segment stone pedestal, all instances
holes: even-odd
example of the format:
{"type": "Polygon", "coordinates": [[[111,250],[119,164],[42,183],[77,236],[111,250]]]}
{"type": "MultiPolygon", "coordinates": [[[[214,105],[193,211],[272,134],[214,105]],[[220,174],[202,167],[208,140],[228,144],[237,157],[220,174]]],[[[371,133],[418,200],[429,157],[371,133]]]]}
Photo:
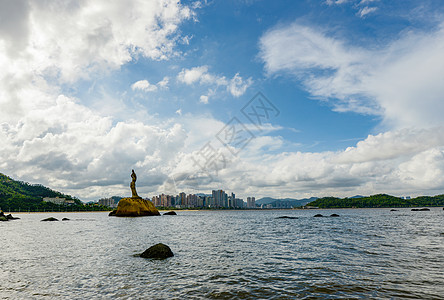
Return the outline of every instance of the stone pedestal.
{"type": "Polygon", "coordinates": [[[128,217],[149,216],[159,216],[160,214],[156,207],[152,203],[151,201],[143,199],[140,197],[133,197],[129,198],[123,198],[119,201],[117,209],[114,216],[121,217],[128,217]]]}

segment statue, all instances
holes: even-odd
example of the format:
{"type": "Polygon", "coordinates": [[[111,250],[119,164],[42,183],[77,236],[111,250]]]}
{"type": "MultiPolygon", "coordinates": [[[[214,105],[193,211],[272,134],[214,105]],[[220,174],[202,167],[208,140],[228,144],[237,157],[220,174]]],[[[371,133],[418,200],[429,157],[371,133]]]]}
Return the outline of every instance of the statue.
{"type": "Polygon", "coordinates": [[[151,201],[142,198],[138,196],[135,185],[137,177],[133,169],[131,175],[132,180],[130,186],[132,193],[132,197],[130,198],[126,197],[121,199],[118,204],[117,209],[113,211],[109,214],[110,216],[123,217],[128,217],[151,216],[159,216],[160,214],[156,208],[151,201]]]}
{"type": "Polygon", "coordinates": [[[132,198],[139,198],[139,197],[136,191],[135,183],[137,179],[137,177],[133,169],[132,171],[131,177],[132,179],[132,183],[131,181],[130,186],[132,193],[132,198]]]}

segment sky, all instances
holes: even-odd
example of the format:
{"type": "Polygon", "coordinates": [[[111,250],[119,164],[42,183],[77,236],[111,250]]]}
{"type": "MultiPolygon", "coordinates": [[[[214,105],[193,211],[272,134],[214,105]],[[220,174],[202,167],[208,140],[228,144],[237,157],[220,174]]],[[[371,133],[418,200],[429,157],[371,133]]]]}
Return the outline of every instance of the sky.
{"type": "Polygon", "coordinates": [[[284,198],[367,195],[386,193],[398,196],[436,195],[444,193],[444,7],[443,1],[325,0],[277,1],[255,0],[193,1],[145,0],[106,1],[102,0],[57,1],[37,0],[0,0],[0,172],[15,179],[43,185],[86,201],[117,195],[128,196],[131,170],[136,170],[138,195],[145,197],[161,194],[209,193],[214,189],[223,189],[245,199],[249,196],[284,198]]]}

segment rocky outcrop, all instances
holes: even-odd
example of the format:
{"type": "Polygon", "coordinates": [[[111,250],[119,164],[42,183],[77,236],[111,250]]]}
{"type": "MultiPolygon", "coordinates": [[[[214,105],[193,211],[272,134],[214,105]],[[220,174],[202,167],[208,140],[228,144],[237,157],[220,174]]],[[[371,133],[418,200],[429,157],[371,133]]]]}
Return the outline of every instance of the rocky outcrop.
{"type": "Polygon", "coordinates": [[[132,197],[130,198],[123,198],[119,201],[115,216],[120,217],[129,217],[150,216],[159,216],[160,214],[156,208],[151,201],[143,199],[140,197],[132,197]]]}
{"type": "Polygon", "coordinates": [[[337,214],[331,214],[330,217],[339,217],[339,215],[337,214]]]}
{"type": "Polygon", "coordinates": [[[62,219],[62,221],[69,221],[70,219],[65,217],[65,218],[62,219]]]}
{"type": "Polygon", "coordinates": [[[59,221],[59,220],[53,217],[51,217],[47,218],[40,221],[59,221]]]}
{"type": "Polygon", "coordinates": [[[178,214],[174,211],[170,211],[163,214],[164,215],[176,215],[178,214]]]}
{"type": "Polygon", "coordinates": [[[150,247],[141,254],[140,256],[144,258],[161,259],[166,259],[166,258],[174,256],[173,252],[171,250],[167,245],[160,243],[157,244],[150,247]]]}
{"type": "Polygon", "coordinates": [[[277,219],[297,219],[297,217],[285,216],[281,216],[279,217],[275,218],[277,219]]]}
{"type": "Polygon", "coordinates": [[[314,217],[323,217],[323,215],[321,214],[318,214],[314,215],[314,217]]]}
{"type": "Polygon", "coordinates": [[[428,208],[423,208],[417,209],[419,208],[414,208],[410,210],[413,211],[430,211],[430,209],[428,208]]]}

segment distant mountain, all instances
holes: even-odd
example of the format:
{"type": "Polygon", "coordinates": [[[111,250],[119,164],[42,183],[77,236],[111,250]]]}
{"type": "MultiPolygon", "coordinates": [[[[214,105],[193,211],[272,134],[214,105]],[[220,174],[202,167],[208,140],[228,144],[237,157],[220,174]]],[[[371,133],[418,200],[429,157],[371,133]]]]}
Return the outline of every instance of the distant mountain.
{"type": "Polygon", "coordinates": [[[256,205],[269,205],[274,208],[287,208],[303,206],[317,199],[317,197],[306,198],[302,199],[297,199],[289,198],[279,199],[268,197],[263,197],[263,198],[256,200],[256,205]]]}
{"type": "Polygon", "coordinates": [[[55,204],[43,202],[43,197],[59,197],[74,200],[76,204],[81,204],[81,201],[72,197],[53,190],[40,184],[32,184],[25,182],[15,180],[1,173],[0,174],[0,208],[4,209],[34,209],[50,207],[54,206],[55,204]]]}
{"type": "Polygon", "coordinates": [[[366,196],[358,195],[354,195],[356,196],[349,197],[350,199],[363,198],[366,196]]]}

